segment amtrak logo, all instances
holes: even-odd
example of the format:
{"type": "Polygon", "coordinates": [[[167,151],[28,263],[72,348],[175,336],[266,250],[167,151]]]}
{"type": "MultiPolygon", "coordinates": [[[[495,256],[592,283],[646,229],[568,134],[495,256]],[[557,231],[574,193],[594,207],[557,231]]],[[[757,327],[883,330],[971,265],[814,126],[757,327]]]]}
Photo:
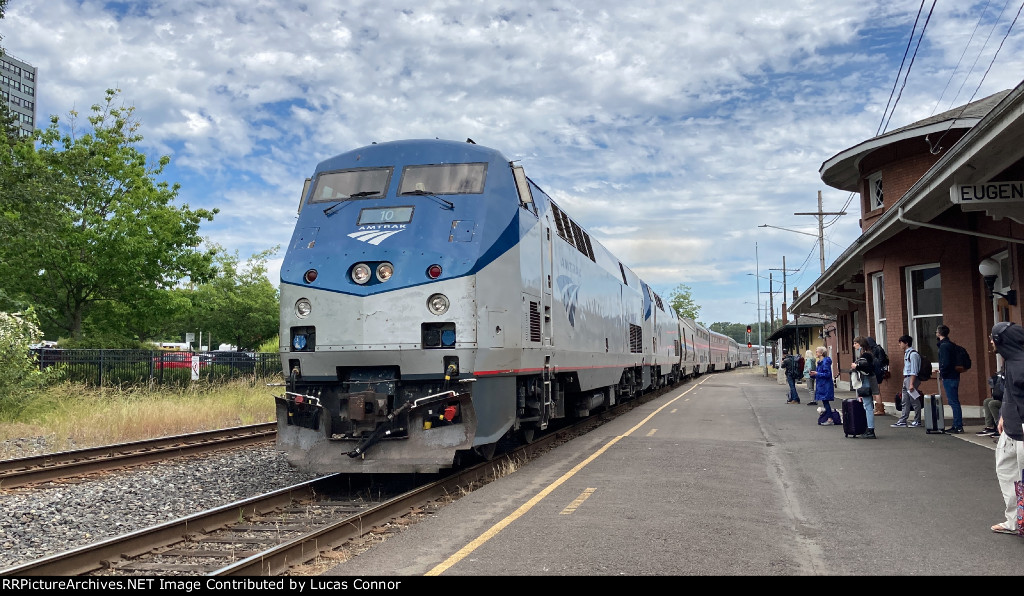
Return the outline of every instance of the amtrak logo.
{"type": "Polygon", "coordinates": [[[563,304],[566,310],[569,322],[571,326],[575,327],[575,312],[578,301],[578,296],[579,286],[568,276],[562,275],[557,277],[557,283],[562,293],[563,304]]]}
{"type": "Polygon", "coordinates": [[[404,231],[404,226],[399,229],[364,229],[347,235],[354,239],[374,245],[378,245],[388,238],[400,232],[404,231]]]}

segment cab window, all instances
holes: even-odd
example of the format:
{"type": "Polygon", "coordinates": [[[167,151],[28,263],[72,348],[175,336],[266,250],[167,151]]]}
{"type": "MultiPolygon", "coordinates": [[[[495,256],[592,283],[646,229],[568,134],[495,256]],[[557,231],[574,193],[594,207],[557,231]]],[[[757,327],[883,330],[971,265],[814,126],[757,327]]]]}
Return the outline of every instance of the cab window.
{"type": "Polygon", "coordinates": [[[403,171],[399,189],[399,195],[432,194],[436,195],[449,194],[482,194],[484,187],[487,167],[487,163],[470,163],[468,164],[448,164],[407,166],[403,171]]]}
{"type": "Polygon", "coordinates": [[[393,168],[388,168],[357,169],[323,173],[317,177],[316,184],[309,200],[310,203],[318,203],[340,201],[356,198],[383,198],[387,191],[393,168]]]}

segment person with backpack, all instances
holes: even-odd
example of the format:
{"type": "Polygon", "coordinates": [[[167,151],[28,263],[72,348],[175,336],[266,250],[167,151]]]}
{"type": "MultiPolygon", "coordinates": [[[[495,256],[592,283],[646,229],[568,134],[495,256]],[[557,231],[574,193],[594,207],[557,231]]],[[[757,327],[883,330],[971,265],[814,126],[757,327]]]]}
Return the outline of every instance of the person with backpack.
{"type": "Polygon", "coordinates": [[[899,345],[904,351],[903,386],[902,391],[903,410],[897,422],[891,425],[895,428],[904,427],[920,427],[922,419],[921,403],[918,399],[920,396],[919,387],[921,383],[919,376],[922,360],[920,354],[912,348],[913,338],[908,335],[902,335],[898,341],[899,345]],[[915,421],[908,423],[911,407],[915,412],[915,421]]]}
{"type": "Polygon", "coordinates": [[[964,432],[963,425],[962,410],[958,395],[960,380],[960,371],[958,370],[957,359],[958,346],[949,339],[949,327],[941,323],[936,329],[936,335],[938,347],[938,366],[939,380],[952,411],[953,416],[952,425],[949,429],[944,429],[944,433],[960,434],[964,432]]]}
{"type": "Polygon", "coordinates": [[[857,391],[857,399],[861,401],[865,412],[867,425],[865,433],[859,436],[863,438],[876,438],[875,431],[875,410],[873,396],[879,393],[875,372],[876,364],[872,351],[868,347],[867,337],[857,337],[852,345],[859,355],[851,367],[854,372],[861,375],[862,385],[857,391]]]}
{"type": "Polygon", "coordinates": [[[789,388],[789,394],[786,404],[794,403],[799,404],[800,400],[795,385],[796,379],[802,376],[802,371],[799,371],[798,365],[798,361],[794,356],[790,354],[788,349],[783,349],[783,359],[781,363],[782,368],[785,372],[785,374],[789,388]]]}
{"type": "Polygon", "coordinates": [[[990,527],[993,532],[1004,534],[1018,534],[1017,520],[1018,502],[1014,484],[1020,480],[1024,464],[1024,329],[1010,322],[1000,322],[995,324],[990,335],[990,348],[1003,357],[1004,392],[997,429],[1001,433],[996,447],[995,464],[997,477],[1005,505],[1005,520],[990,527]]]}
{"type": "Polygon", "coordinates": [[[875,371],[875,382],[872,386],[872,397],[874,410],[872,415],[886,415],[885,409],[880,392],[880,386],[885,377],[888,372],[889,360],[884,348],[880,345],[870,336],[865,336],[866,347],[872,354],[875,371]]]}

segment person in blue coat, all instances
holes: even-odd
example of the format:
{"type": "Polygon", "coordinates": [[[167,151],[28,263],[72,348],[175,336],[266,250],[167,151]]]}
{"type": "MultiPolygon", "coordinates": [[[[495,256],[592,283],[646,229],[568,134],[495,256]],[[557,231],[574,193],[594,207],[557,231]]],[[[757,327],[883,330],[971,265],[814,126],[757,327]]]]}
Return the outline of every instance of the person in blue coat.
{"type": "Polygon", "coordinates": [[[815,349],[815,357],[817,364],[815,370],[810,373],[815,380],[814,399],[821,402],[824,409],[824,415],[819,418],[819,424],[824,425],[829,425],[833,424],[830,402],[834,400],[834,383],[832,373],[832,359],[826,355],[826,347],[820,346],[815,349]]]}

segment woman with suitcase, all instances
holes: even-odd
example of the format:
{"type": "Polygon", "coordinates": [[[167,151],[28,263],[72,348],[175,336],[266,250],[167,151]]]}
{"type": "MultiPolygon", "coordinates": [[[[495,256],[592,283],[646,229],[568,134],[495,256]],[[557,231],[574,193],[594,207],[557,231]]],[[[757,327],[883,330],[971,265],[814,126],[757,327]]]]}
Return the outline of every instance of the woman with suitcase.
{"type": "Polygon", "coordinates": [[[872,396],[879,393],[874,357],[872,352],[869,348],[869,343],[865,337],[857,337],[853,343],[854,349],[859,351],[859,355],[852,366],[852,370],[861,375],[862,385],[857,391],[857,402],[862,404],[865,411],[865,419],[866,429],[860,437],[875,439],[874,420],[875,410],[872,396]]]}

